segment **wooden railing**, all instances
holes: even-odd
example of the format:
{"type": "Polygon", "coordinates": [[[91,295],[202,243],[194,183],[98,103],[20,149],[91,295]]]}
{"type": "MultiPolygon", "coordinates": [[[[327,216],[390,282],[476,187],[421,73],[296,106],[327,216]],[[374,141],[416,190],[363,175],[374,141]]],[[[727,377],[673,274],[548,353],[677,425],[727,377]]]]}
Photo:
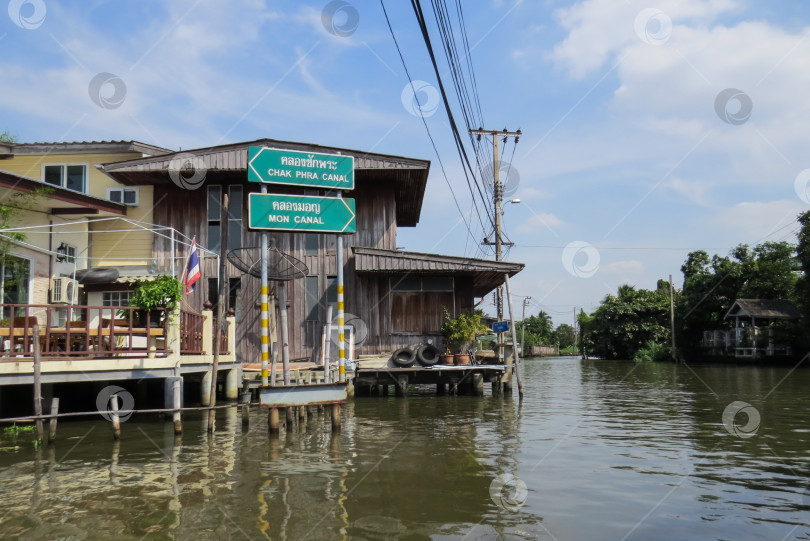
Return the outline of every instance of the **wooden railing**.
{"type": "Polygon", "coordinates": [[[67,305],[0,304],[0,357],[33,357],[34,343],[38,341],[42,356],[94,357],[127,354],[167,353],[168,318],[163,308],[158,308],[147,314],[135,307],[67,305]],[[38,336],[34,334],[34,323],[39,325],[38,336]]]}
{"type": "Polygon", "coordinates": [[[205,316],[190,311],[180,310],[180,335],[181,341],[180,354],[201,354],[204,352],[203,333],[203,328],[205,316]]]}

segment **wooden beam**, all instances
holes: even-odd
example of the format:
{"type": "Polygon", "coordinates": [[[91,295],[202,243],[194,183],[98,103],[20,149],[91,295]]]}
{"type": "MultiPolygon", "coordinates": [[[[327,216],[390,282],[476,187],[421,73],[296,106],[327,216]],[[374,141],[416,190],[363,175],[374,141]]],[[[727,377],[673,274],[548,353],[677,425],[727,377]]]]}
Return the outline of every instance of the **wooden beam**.
{"type": "Polygon", "coordinates": [[[79,207],[64,207],[62,208],[52,208],[50,213],[53,215],[78,215],[99,214],[99,209],[94,209],[79,207]]]}

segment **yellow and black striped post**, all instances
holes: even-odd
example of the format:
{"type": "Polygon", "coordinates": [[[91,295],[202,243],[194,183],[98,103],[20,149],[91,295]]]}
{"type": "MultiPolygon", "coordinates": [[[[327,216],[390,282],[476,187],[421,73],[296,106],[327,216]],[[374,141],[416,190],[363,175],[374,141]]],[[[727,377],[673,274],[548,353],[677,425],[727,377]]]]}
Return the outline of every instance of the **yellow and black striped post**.
{"type": "Polygon", "coordinates": [[[269,353],[268,296],[268,287],[265,282],[261,287],[261,371],[262,385],[267,387],[269,380],[269,373],[268,369],[269,353]]]}
{"type": "MultiPolygon", "coordinates": [[[[262,231],[260,236],[261,238],[261,248],[260,252],[261,258],[261,320],[260,324],[261,354],[261,378],[262,386],[268,386],[268,341],[269,337],[268,328],[268,236],[266,231],[262,231]]],[[[262,183],[261,190],[262,193],[267,193],[267,186],[262,183]]]]}
{"type": "Polygon", "coordinates": [[[338,327],[339,371],[339,382],[346,382],[345,361],[344,308],[344,289],[343,236],[338,234],[337,239],[337,290],[338,312],[338,327]]]}

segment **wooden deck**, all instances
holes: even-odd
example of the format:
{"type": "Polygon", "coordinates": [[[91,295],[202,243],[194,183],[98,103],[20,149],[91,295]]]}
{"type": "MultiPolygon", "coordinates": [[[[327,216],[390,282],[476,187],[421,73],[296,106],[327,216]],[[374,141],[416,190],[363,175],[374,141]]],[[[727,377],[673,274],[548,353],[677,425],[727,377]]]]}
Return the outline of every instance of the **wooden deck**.
{"type": "Polygon", "coordinates": [[[498,383],[508,367],[504,365],[477,365],[461,366],[435,365],[430,367],[416,366],[406,368],[374,367],[365,367],[361,365],[357,370],[354,381],[357,396],[370,396],[376,389],[385,396],[388,392],[388,386],[394,385],[396,394],[400,396],[407,394],[408,385],[435,385],[437,394],[471,394],[477,396],[482,396],[484,392],[484,382],[498,383]]]}

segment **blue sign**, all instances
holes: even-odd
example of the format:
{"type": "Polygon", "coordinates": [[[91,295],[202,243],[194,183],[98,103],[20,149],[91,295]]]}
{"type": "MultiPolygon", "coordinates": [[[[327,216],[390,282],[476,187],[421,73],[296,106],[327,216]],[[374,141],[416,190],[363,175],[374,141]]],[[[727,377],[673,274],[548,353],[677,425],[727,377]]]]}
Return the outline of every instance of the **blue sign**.
{"type": "Polygon", "coordinates": [[[509,322],[507,321],[500,321],[502,322],[498,322],[494,323],[492,328],[493,332],[498,333],[507,332],[509,329],[509,322]]]}

